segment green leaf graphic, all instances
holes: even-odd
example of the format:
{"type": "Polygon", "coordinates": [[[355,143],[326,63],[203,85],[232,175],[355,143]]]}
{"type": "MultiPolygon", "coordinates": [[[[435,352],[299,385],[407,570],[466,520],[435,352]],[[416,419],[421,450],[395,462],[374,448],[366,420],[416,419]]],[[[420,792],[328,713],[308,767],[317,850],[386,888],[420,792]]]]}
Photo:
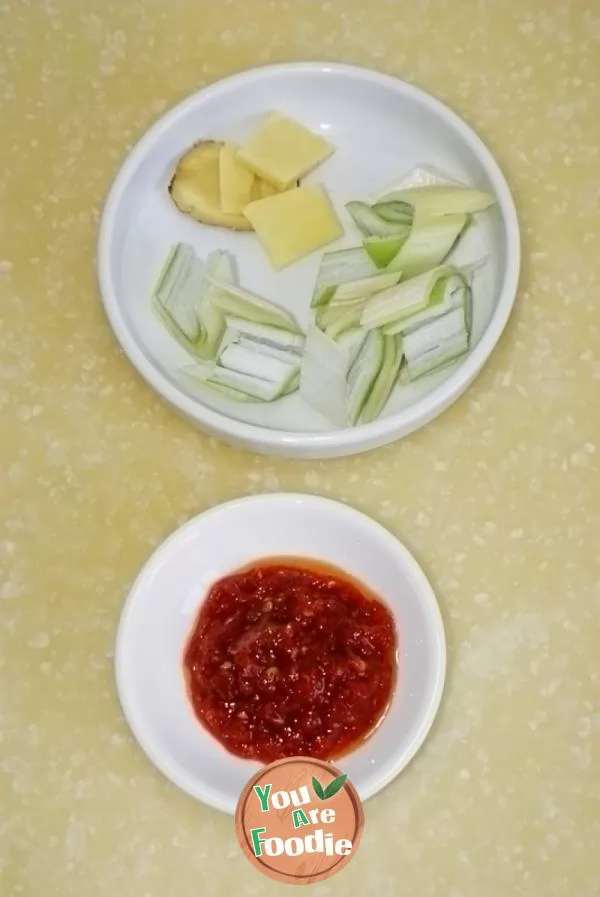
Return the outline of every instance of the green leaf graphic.
{"type": "Polygon", "coordinates": [[[324,798],[325,800],[330,798],[337,794],[341,788],[342,788],[347,777],[347,774],[344,774],[331,781],[324,791],[324,798]]]}
{"type": "Polygon", "coordinates": [[[319,781],[313,775],[312,779],[312,783],[313,789],[315,793],[319,799],[324,800],[325,798],[325,793],[319,781]]]}

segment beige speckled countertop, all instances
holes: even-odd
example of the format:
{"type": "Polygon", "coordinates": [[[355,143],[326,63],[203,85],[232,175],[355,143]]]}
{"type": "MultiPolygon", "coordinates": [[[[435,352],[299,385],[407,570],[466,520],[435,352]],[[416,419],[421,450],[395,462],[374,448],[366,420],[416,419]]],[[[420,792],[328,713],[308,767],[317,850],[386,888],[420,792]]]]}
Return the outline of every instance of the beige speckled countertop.
{"type": "Polygon", "coordinates": [[[600,559],[597,536],[600,529],[600,230],[597,223],[600,188],[600,7],[591,0],[378,0],[369,12],[362,0],[259,0],[210,3],[206,0],[5,0],[0,6],[0,298],[0,596],[1,600],[0,893],[30,897],[239,897],[290,893],[252,869],[237,847],[231,818],[197,804],[163,780],[137,749],[119,711],[112,678],[113,640],[119,609],[140,564],[177,523],[220,500],[263,490],[308,490],[343,499],[379,518],[414,550],[437,588],[449,638],[449,673],[442,711],[425,748],[396,783],[366,805],[366,833],[357,856],[342,874],[312,889],[316,895],[370,894],[433,897],[596,897],[600,894],[600,559]],[[514,190],[523,226],[525,262],[517,310],[489,365],[464,397],[434,425],[392,447],[353,460],[296,463],[252,456],[207,439],[158,401],[120,354],[102,313],[95,286],[94,258],[97,218],[110,180],[122,155],[160,112],[186,94],[227,73],[266,61],[331,58],[382,68],[430,90],[463,114],[495,152],[514,190]]]}

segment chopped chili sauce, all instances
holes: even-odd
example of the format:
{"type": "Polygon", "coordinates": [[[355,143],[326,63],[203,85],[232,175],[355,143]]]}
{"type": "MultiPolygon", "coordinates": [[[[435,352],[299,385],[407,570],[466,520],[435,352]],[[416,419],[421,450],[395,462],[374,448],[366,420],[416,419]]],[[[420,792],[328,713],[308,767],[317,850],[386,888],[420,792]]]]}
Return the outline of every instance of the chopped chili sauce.
{"type": "Polygon", "coordinates": [[[291,559],[260,561],[215,583],[203,603],[184,652],[184,670],[193,709],[200,722],[233,754],[265,763],[288,756],[303,755],[329,760],[346,752],[371,732],[387,709],[394,687],[396,667],[396,638],[393,617],[385,605],[361,585],[335,568],[291,559]]]}

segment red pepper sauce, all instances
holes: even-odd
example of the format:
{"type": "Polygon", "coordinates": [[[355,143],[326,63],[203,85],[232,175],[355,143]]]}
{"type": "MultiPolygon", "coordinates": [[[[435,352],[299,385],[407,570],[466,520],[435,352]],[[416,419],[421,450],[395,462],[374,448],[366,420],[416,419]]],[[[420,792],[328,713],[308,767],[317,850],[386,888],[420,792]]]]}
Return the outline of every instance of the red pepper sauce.
{"type": "Polygon", "coordinates": [[[191,703],[198,719],[233,754],[265,763],[288,756],[303,755],[329,760],[346,752],[371,732],[386,710],[395,684],[396,640],[393,617],[382,602],[338,569],[295,559],[272,559],[258,562],[215,583],[203,603],[185,649],[184,668],[191,703]]]}

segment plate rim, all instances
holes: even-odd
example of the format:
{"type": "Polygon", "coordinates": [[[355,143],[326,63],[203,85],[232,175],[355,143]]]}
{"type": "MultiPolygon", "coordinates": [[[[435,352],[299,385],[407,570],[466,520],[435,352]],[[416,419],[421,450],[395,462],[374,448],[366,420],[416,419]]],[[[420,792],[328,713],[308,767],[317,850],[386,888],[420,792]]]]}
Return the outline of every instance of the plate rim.
{"type": "Polygon", "coordinates": [[[395,76],[365,67],[343,63],[318,61],[271,64],[244,70],[220,79],[194,92],[166,111],[144,132],[122,163],[110,186],[102,212],[97,241],[97,277],[101,299],[111,328],[127,358],[146,382],[171,405],[213,435],[253,449],[302,457],[332,457],[356,453],[381,446],[410,433],[431,421],[451,405],[473,381],[488,360],[503,333],[515,303],[521,266],[521,238],[516,208],[507,180],[490,150],[465,120],[442,101],[418,87],[395,76]],[[203,100],[235,90],[237,86],[274,77],[284,72],[293,75],[317,73],[358,78],[389,88],[426,106],[452,127],[477,155],[491,181],[506,231],[507,261],[501,290],[491,318],[478,343],[451,375],[423,398],[392,415],[352,428],[319,432],[280,430],[239,420],[214,409],[187,395],[167,378],[139,347],[122,311],[112,282],[110,261],[114,223],[124,191],[146,153],[176,121],[203,100]]]}
{"type": "Polygon", "coordinates": [[[166,755],[159,750],[145,729],[143,719],[128,693],[130,680],[126,673],[127,641],[131,636],[129,629],[131,617],[149,579],[174,545],[187,538],[200,521],[222,513],[227,514],[243,506],[277,504],[281,502],[298,502],[318,508],[326,508],[354,519],[371,530],[377,538],[385,540],[393,552],[397,553],[415,581],[420,597],[432,626],[432,647],[434,651],[436,668],[420,725],[403,751],[398,753],[388,773],[359,794],[362,801],[366,801],[388,786],[410,763],[423,745],[432,728],[440,708],[444,690],[447,670],[447,644],[444,621],[435,591],[417,559],[401,540],[381,523],[361,510],[342,501],[310,493],[292,492],[274,492],[238,497],[208,508],[191,518],[171,532],[153,551],[143,564],[129,589],[121,609],[116,631],[113,670],[117,696],[124,718],[138,746],[155,768],[169,781],[192,797],[213,808],[229,814],[235,814],[235,808],[221,792],[198,784],[196,779],[181,774],[177,765],[171,766],[166,755]]]}

